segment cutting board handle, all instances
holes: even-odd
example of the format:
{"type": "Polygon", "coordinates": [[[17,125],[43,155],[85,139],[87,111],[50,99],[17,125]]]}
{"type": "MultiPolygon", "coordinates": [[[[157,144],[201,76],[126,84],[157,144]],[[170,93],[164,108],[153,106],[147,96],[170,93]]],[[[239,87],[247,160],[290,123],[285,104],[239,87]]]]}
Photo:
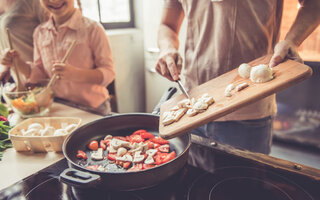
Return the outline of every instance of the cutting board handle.
{"type": "Polygon", "coordinates": [[[167,91],[166,90],[160,99],[158,103],[153,110],[152,114],[160,115],[158,114],[160,114],[160,110],[161,104],[165,102],[171,98],[177,91],[177,88],[173,87],[170,87],[167,91]]]}

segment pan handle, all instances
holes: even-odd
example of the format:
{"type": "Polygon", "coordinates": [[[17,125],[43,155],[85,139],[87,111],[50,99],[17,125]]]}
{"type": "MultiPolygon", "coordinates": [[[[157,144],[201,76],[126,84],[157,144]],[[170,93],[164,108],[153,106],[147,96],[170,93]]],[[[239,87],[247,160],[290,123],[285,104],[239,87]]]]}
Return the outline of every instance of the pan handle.
{"type": "Polygon", "coordinates": [[[74,186],[77,187],[83,187],[87,188],[89,187],[93,187],[99,184],[100,184],[101,178],[100,176],[96,174],[92,174],[87,172],[80,171],[76,169],[70,168],[66,168],[60,175],[60,180],[68,185],[74,186]]]}
{"type": "Polygon", "coordinates": [[[156,114],[158,115],[160,114],[160,110],[161,104],[168,100],[176,93],[177,89],[176,87],[170,87],[162,96],[158,103],[153,110],[152,114],[156,114]]]}

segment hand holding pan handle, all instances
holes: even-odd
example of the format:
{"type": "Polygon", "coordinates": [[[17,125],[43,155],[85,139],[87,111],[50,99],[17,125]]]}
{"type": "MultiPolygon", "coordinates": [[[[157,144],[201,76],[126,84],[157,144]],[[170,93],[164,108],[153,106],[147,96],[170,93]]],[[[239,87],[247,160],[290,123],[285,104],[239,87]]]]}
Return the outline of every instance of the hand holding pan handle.
{"type": "Polygon", "coordinates": [[[161,104],[168,100],[176,93],[177,89],[174,87],[170,87],[162,96],[158,103],[155,107],[152,113],[153,114],[159,115],[160,114],[160,110],[161,104]]]}

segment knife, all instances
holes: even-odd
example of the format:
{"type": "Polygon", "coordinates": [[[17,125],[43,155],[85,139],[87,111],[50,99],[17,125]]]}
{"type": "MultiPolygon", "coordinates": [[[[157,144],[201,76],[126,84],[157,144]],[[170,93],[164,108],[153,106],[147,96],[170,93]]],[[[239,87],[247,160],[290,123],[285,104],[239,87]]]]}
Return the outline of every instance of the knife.
{"type": "Polygon", "coordinates": [[[183,93],[184,94],[186,95],[188,99],[191,99],[189,95],[186,90],[182,84],[180,80],[175,81],[178,83],[180,89],[183,93]]]}

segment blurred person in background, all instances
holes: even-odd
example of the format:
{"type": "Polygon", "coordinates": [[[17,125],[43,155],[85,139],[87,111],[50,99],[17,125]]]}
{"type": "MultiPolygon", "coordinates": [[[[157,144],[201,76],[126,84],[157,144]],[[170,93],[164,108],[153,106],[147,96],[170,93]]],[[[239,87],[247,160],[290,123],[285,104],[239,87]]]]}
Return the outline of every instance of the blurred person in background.
{"type": "MultiPolygon", "coordinates": [[[[0,48],[1,52],[2,52],[9,48],[9,43],[7,35],[7,28],[11,31],[12,44],[14,49],[18,50],[22,59],[26,61],[33,61],[33,33],[35,28],[41,23],[47,20],[47,15],[45,11],[40,4],[38,0],[0,0],[0,48]]],[[[11,73],[8,67],[0,64],[0,81],[6,82],[12,77],[16,79],[12,69],[11,73]]],[[[22,81],[25,82],[24,78],[22,81]]]]}
{"type": "Polygon", "coordinates": [[[1,63],[9,67],[13,67],[13,59],[17,59],[18,69],[32,84],[42,79],[49,79],[54,76],[58,79],[53,87],[54,96],[73,102],[80,105],[89,107],[102,114],[106,115],[111,112],[109,94],[107,87],[114,79],[115,75],[112,54],[108,39],[104,29],[101,24],[81,15],[81,5],[80,0],[76,0],[79,8],[75,8],[74,0],[40,0],[42,6],[50,15],[49,20],[41,24],[35,29],[33,37],[34,43],[34,57],[32,63],[25,62],[20,55],[21,51],[11,50],[7,50],[1,59],[1,63]],[[61,62],[74,40],[76,43],[65,63],[61,62]]]}

